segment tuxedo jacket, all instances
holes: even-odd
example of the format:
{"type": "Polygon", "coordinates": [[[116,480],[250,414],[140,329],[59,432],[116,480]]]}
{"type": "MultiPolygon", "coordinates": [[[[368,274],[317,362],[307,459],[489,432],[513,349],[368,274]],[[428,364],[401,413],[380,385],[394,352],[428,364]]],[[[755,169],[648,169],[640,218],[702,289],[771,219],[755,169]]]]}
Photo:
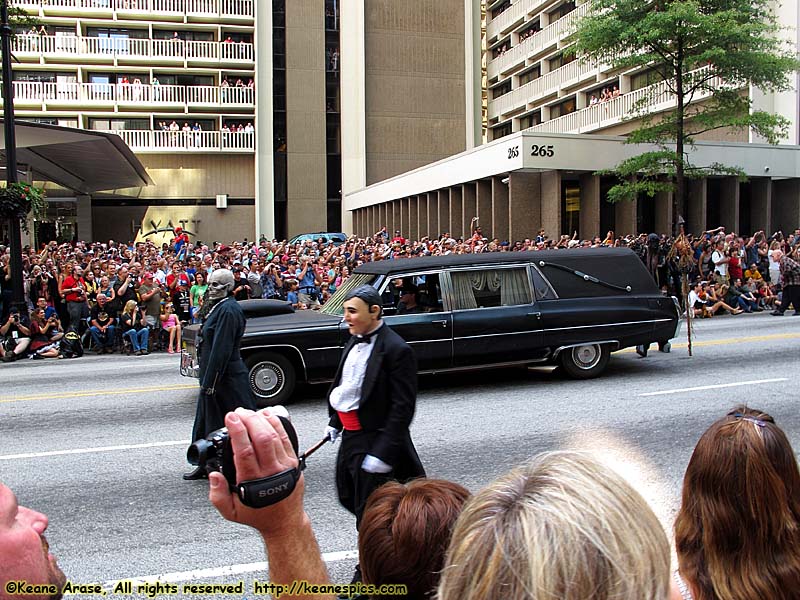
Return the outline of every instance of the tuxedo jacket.
{"type": "MultiPolygon", "coordinates": [[[[425,474],[412,442],[409,429],[415,410],[417,387],[417,363],[415,354],[408,344],[384,323],[375,335],[374,346],[368,362],[361,390],[361,396],[357,415],[363,431],[374,434],[368,453],[393,466],[397,478],[401,480],[425,474]]],[[[351,338],[345,348],[333,383],[328,393],[329,425],[339,430],[343,428],[337,412],[330,406],[330,393],[340,383],[344,362],[355,344],[355,338],[351,338]]]]}

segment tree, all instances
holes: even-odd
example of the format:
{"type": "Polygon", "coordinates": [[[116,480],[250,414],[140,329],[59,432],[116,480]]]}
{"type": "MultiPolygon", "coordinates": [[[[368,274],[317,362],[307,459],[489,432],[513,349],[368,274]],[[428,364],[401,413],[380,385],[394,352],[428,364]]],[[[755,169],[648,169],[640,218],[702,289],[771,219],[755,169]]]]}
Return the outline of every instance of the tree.
{"type": "Polygon", "coordinates": [[[641,120],[638,127],[628,135],[626,143],[651,143],[658,148],[623,161],[612,170],[620,180],[609,192],[608,201],[634,200],[641,192],[651,197],[661,191],[673,191],[673,220],[677,220],[684,207],[685,180],[712,174],[733,174],[743,178],[743,172],[735,166],[716,163],[701,166],[691,164],[687,153],[698,134],[722,128],[750,129],[773,145],[786,135],[788,121],[781,116],[754,109],[748,92],[751,85],[764,91],[780,91],[790,88],[790,74],[800,68],[796,52],[780,38],[781,30],[769,0],[595,0],[588,14],[578,25],[574,50],[581,58],[618,69],[648,68],[653,80],[664,85],[647,87],[629,117],[641,120]],[[676,108],[657,114],[647,113],[656,96],[666,89],[675,98],[676,108]]]}

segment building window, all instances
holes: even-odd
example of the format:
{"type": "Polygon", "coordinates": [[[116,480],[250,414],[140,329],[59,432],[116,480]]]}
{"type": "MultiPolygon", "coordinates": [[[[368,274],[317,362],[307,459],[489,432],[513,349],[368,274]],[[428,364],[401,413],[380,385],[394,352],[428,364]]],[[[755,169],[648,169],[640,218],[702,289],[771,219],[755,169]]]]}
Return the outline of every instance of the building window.
{"type": "Polygon", "coordinates": [[[637,90],[662,81],[661,77],[656,70],[651,68],[631,76],[631,91],[637,90]]]}
{"type": "Polygon", "coordinates": [[[149,119],[110,119],[94,118],[89,120],[89,129],[94,130],[150,130],[150,124],[149,119]]]}
{"type": "Polygon", "coordinates": [[[492,89],[492,98],[495,99],[512,91],[511,81],[508,80],[493,88],[492,89]]]}
{"type": "Polygon", "coordinates": [[[537,110],[538,111],[525,115],[520,118],[520,129],[524,130],[537,125],[541,123],[541,112],[537,110]]]}
{"type": "Polygon", "coordinates": [[[580,212],[580,189],[578,181],[564,181],[562,184],[562,217],[561,230],[563,233],[571,236],[575,232],[579,232],[580,212]]]}
{"type": "Polygon", "coordinates": [[[533,80],[538,79],[541,75],[541,65],[537,65],[534,67],[524,72],[519,75],[519,85],[521,86],[526,84],[533,80]]]}
{"type": "Polygon", "coordinates": [[[496,18],[504,12],[511,7],[511,0],[507,0],[501,4],[493,9],[492,9],[491,13],[492,19],[496,18]]]}
{"type": "Polygon", "coordinates": [[[575,97],[572,97],[550,107],[550,118],[553,119],[557,118],[561,116],[575,112],[576,108],[576,104],[575,97]]]}
{"type": "Polygon", "coordinates": [[[562,4],[554,10],[549,13],[549,22],[552,23],[561,18],[565,16],[571,12],[575,10],[576,6],[574,1],[569,1],[562,4]]]}
{"type": "Polygon", "coordinates": [[[492,129],[492,139],[496,140],[511,134],[512,132],[512,126],[510,122],[498,126],[493,128],[492,129]]]}
{"type": "Polygon", "coordinates": [[[549,66],[551,71],[555,70],[565,65],[570,63],[575,60],[575,54],[569,54],[567,55],[563,53],[549,60],[549,66]]]}
{"type": "Polygon", "coordinates": [[[540,24],[538,18],[537,21],[531,24],[524,29],[519,33],[519,41],[520,43],[539,32],[541,29],[540,24]]]}

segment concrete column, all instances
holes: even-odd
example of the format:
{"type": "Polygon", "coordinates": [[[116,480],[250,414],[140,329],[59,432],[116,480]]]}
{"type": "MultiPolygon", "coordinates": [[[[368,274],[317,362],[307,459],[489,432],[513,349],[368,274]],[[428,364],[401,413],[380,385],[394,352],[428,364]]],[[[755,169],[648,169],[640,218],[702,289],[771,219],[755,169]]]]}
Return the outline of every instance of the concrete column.
{"type": "Polygon", "coordinates": [[[541,226],[550,239],[558,240],[561,234],[561,221],[562,205],[561,198],[562,194],[561,189],[562,184],[560,171],[555,170],[551,171],[546,171],[541,173],[541,226]]]}
{"type": "Polygon", "coordinates": [[[477,194],[476,185],[473,183],[462,184],[462,217],[461,226],[464,238],[470,237],[472,233],[471,228],[471,221],[473,217],[478,215],[477,194]]]}
{"type": "Polygon", "coordinates": [[[793,231],[797,227],[800,222],[800,179],[774,180],[773,182],[772,221],[772,232],[766,231],[767,236],[771,235],[775,230],[781,230],[786,234],[793,231]]]}
{"type": "Polygon", "coordinates": [[[76,211],[76,221],[78,239],[86,241],[94,241],[93,234],[91,196],[87,195],[79,195],[75,197],[77,202],[76,211]]]}
{"type": "Polygon", "coordinates": [[[655,233],[666,233],[671,234],[673,229],[673,194],[670,190],[669,192],[659,192],[652,200],[655,204],[655,233]]]}
{"type": "Polygon", "coordinates": [[[537,173],[513,172],[509,174],[508,194],[509,210],[509,242],[534,237],[539,229],[541,220],[541,175],[537,173]]]}
{"type": "Polygon", "coordinates": [[[455,238],[464,237],[463,224],[463,209],[462,186],[449,188],[448,217],[448,226],[451,236],[455,238]]]}
{"type": "Polygon", "coordinates": [[[600,232],[600,176],[588,173],[580,176],[580,202],[579,225],[579,237],[582,239],[588,239],[597,236],[604,237],[604,232],[600,232]]]}
{"type": "Polygon", "coordinates": [[[407,229],[407,233],[403,231],[403,236],[411,240],[418,240],[420,236],[419,233],[420,229],[419,216],[419,205],[420,201],[426,202],[426,196],[413,196],[409,198],[409,219],[407,229]]]}
{"type": "Polygon", "coordinates": [[[390,224],[387,224],[387,230],[389,234],[390,240],[394,231],[401,228],[400,215],[400,211],[401,203],[404,201],[403,200],[395,200],[391,202],[391,209],[389,217],[390,224]]]}
{"type": "Polygon", "coordinates": [[[450,212],[450,189],[443,189],[438,191],[438,207],[439,211],[438,218],[439,230],[437,234],[438,236],[442,233],[450,233],[452,236],[452,229],[449,218],[450,212]]]}
{"type": "Polygon", "coordinates": [[[620,201],[615,204],[615,219],[616,229],[615,234],[618,236],[624,236],[629,234],[634,235],[638,235],[637,226],[637,201],[620,201]]]}
{"type": "Polygon", "coordinates": [[[762,230],[769,236],[772,232],[772,201],[773,183],[770,178],[753,178],[751,181],[750,220],[752,232],[740,232],[743,234],[747,234],[762,230]]]}
{"type": "MultiPolygon", "coordinates": [[[[399,223],[395,225],[395,230],[399,229],[401,233],[404,237],[409,237],[411,197],[400,199],[399,223]]],[[[413,208],[416,212],[416,203],[413,208]]]]}
{"type": "Polygon", "coordinates": [[[359,210],[351,210],[352,225],[353,231],[355,235],[361,237],[361,231],[359,227],[359,210]]]}
{"type": "MultiPolygon", "coordinates": [[[[362,188],[367,185],[366,162],[366,70],[365,1],[348,1],[340,4],[342,11],[340,22],[340,63],[341,123],[348,123],[341,131],[342,143],[341,153],[342,171],[342,223],[344,232],[349,232],[348,212],[346,208],[346,198],[349,193],[362,188]]],[[[269,73],[272,77],[271,55],[273,50],[271,41],[266,49],[270,57],[269,73]]],[[[255,2],[264,6],[271,12],[272,2],[255,2]]],[[[259,114],[272,115],[271,108],[268,112],[259,114]]]]}
{"type": "MultiPolygon", "coordinates": [[[[291,100],[286,105],[287,137],[287,232],[289,236],[305,232],[325,231],[327,227],[326,125],[325,4],[324,0],[295,0],[286,4],[285,30],[286,34],[286,97],[291,100]]],[[[368,230],[371,226],[373,216],[371,207],[362,211],[361,228],[368,230]]]]}
{"type": "Polygon", "coordinates": [[[497,237],[502,241],[509,240],[509,189],[507,183],[502,182],[503,176],[496,176],[492,178],[492,207],[493,237],[497,237]]]}
{"type": "Polygon", "coordinates": [[[493,230],[492,215],[492,184],[490,180],[480,180],[476,182],[476,196],[477,210],[476,215],[479,219],[478,223],[482,230],[484,237],[491,239],[493,230]]]}
{"type": "Polygon", "coordinates": [[[417,213],[411,212],[411,216],[412,228],[415,222],[416,224],[416,229],[414,229],[414,235],[409,234],[408,239],[417,240],[426,234],[427,230],[427,194],[423,194],[416,196],[417,208],[417,213]],[[416,214],[416,221],[413,219],[416,214]]]}
{"type": "MultiPolygon", "coordinates": [[[[255,239],[258,240],[262,234],[271,240],[275,235],[274,202],[274,138],[272,118],[273,108],[273,53],[272,30],[272,3],[255,3],[255,32],[254,36],[256,57],[255,80],[256,97],[255,102],[256,114],[260,116],[255,123],[256,130],[255,167],[255,239]]],[[[343,225],[349,222],[349,212],[343,209],[343,225]]]]}
{"type": "Polygon", "coordinates": [[[688,213],[686,231],[699,235],[708,228],[706,219],[707,211],[707,178],[693,179],[689,181],[688,186],[689,191],[688,198],[687,215],[688,213]]]}
{"type": "Polygon", "coordinates": [[[722,178],[720,193],[720,209],[721,221],[720,225],[724,226],[728,232],[739,232],[740,190],[740,183],[738,178],[730,176],[722,178]]]}
{"type": "Polygon", "coordinates": [[[434,191],[427,194],[427,213],[426,217],[427,223],[426,236],[434,238],[438,238],[440,233],[439,218],[439,204],[438,191],[434,191]]]}

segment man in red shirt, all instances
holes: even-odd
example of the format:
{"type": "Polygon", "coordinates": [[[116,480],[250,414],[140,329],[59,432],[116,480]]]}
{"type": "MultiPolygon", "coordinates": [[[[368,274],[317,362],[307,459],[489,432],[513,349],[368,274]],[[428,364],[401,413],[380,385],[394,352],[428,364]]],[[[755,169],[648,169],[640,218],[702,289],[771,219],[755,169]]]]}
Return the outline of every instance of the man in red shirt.
{"type": "Polygon", "coordinates": [[[60,293],[66,303],[69,316],[69,322],[68,327],[72,327],[76,331],[80,333],[80,322],[85,312],[84,308],[87,307],[85,291],[80,280],[83,273],[83,269],[79,265],[75,265],[71,274],[66,277],[63,281],[60,293]]]}
{"type": "Polygon", "coordinates": [[[406,239],[401,235],[401,231],[396,229],[394,237],[392,238],[391,242],[397,242],[401,244],[405,244],[406,243],[406,239]]]}

